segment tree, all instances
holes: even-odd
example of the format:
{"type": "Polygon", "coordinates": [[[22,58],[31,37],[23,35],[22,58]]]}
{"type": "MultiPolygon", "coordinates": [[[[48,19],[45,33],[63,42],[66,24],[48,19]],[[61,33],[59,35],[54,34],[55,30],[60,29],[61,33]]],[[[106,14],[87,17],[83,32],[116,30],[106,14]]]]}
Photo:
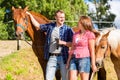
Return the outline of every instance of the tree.
{"type": "MultiPolygon", "coordinates": [[[[93,2],[95,5],[96,9],[96,13],[90,13],[87,15],[91,16],[94,21],[98,21],[98,22],[102,21],[106,21],[110,22],[114,21],[115,15],[111,13],[110,14],[109,8],[110,10],[110,6],[107,2],[107,0],[97,0],[99,1],[94,0],[93,2]]],[[[106,27],[111,27],[112,23],[107,24],[109,23],[103,23],[105,24],[98,23],[99,28],[106,27]]]]}
{"type": "MultiPolygon", "coordinates": [[[[34,11],[40,13],[48,18],[48,19],[53,20],[54,20],[54,12],[59,9],[64,10],[64,11],[66,15],[66,20],[72,21],[76,21],[76,20],[78,21],[80,15],[87,15],[87,7],[85,3],[84,4],[84,0],[0,0],[0,8],[2,9],[1,11],[5,14],[1,17],[5,19],[0,19],[0,21],[3,21],[8,22],[12,20],[12,16],[11,9],[12,6],[16,7],[20,7],[23,8],[27,6],[29,6],[29,10],[34,11]],[[7,11],[9,11],[9,13],[4,13],[7,11]]],[[[13,23],[9,23],[6,28],[7,28],[8,36],[9,36],[8,39],[13,39],[15,38],[13,34],[15,32],[13,32],[14,30],[13,23]]],[[[66,22],[66,23],[71,26],[75,26],[78,24],[76,23],[66,22]]]]}
{"type": "MultiPolygon", "coordinates": [[[[54,14],[54,12],[59,9],[61,9],[65,11],[66,15],[66,20],[75,21],[73,20],[78,20],[79,16],[82,15],[86,15],[87,13],[87,7],[85,3],[84,4],[84,0],[44,0],[38,1],[39,0],[35,1],[39,4],[37,6],[36,4],[37,12],[38,10],[41,14],[45,15],[48,19],[54,20],[54,16],[53,18],[54,14]]],[[[77,24],[69,23],[68,24],[72,26],[77,24]]]]}

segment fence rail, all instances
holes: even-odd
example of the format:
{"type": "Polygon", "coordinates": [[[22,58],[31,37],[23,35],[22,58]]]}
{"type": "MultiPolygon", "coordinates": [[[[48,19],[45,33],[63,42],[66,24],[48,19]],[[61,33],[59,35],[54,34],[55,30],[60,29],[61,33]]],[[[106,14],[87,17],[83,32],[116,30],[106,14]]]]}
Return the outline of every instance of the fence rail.
{"type": "MultiPolygon", "coordinates": [[[[113,23],[113,21],[91,21],[94,23],[113,23]]],[[[75,21],[65,20],[65,22],[77,22],[79,21],[75,21]]],[[[49,20],[52,21],[57,21],[55,20],[49,20]]]]}
{"type": "MultiPolygon", "coordinates": [[[[91,21],[94,23],[113,23],[113,21],[91,21]]],[[[79,21],[75,21],[65,20],[65,22],[77,22],[79,21]]],[[[9,21],[5,23],[12,23],[14,21],[12,20],[9,21]]],[[[49,20],[52,21],[57,21],[55,20],[49,20]]]]}

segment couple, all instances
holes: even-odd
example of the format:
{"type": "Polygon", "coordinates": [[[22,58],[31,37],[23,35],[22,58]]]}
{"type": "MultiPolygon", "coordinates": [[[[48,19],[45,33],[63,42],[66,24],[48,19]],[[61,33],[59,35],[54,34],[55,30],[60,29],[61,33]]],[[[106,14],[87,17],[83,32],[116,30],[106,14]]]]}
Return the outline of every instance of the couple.
{"type": "Polygon", "coordinates": [[[97,69],[95,65],[95,54],[94,50],[95,44],[95,36],[93,32],[92,33],[93,27],[93,25],[91,19],[87,16],[81,16],[78,23],[78,27],[80,30],[74,34],[73,33],[72,29],[68,26],[64,24],[65,18],[65,13],[61,10],[59,10],[55,12],[55,16],[56,22],[52,22],[47,24],[41,24],[36,21],[32,15],[28,12],[27,13],[30,17],[32,22],[36,29],[37,30],[42,30],[42,31],[47,33],[46,36],[46,41],[44,51],[44,58],[48,60],[46,68],[46,80],[53,80],[55,75],[56,70],[59,69],[60,69],[61,74],[62,78],[62,80],[68,80],[67,77],[67,69],[69,69],[69,80],[77,80],[77,75],[80,74],[81,80],[88,80],[89,76],[90,68],[92,65],[92,70],[95,71],[97,71],[97,69]],[[71,47],[70,51],[69,48],[69,47],[71,47]]]}

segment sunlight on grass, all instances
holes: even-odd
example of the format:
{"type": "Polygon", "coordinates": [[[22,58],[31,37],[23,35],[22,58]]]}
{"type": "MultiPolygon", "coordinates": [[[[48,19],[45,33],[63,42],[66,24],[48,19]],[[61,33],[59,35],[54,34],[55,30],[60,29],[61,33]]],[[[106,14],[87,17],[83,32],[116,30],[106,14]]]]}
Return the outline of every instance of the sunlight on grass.
{"type": "MultiPolygon", "coordinates": [[[[3,58],[0,58],[0,80],[43,80],[43,74],[41,68],[37,59],[37,58],[33,52],[31,48],[26,48],[28,49],[24,49],[13,53],[3,58]]],[[[109,58],[106,58],[105,61],[105,68],[107,72],[107,80],[117,80],[115,71],[114,71],[113,67],[114,67],[109,58]]],[[[95,76],[95,78],[93,80],[97,80],[96,78],[98,76],[95,76]]],[[[80,78],[77,79],[80,80],[80,78]]]]}
{"type": "Polygon", "coordinates": [[[5,58],[0,59],[0,65],[1,63],[0,67],[0,71],[1,71],[5,72],[3,73],[6,78],[9,78],[4,80],[43,80],[43,76],[41,68],[37,59],[37,58],[33,52],[31,48],[28,49],[26,49],[15,52],[9,55],[4,57],[5,58]],[[9,79],[10,78],[12,79],[9,79]]]}
{"type": "Polygon", "coordinates": [[[5,80],[14,80],[11,74],[7,74],[5,80]]]}

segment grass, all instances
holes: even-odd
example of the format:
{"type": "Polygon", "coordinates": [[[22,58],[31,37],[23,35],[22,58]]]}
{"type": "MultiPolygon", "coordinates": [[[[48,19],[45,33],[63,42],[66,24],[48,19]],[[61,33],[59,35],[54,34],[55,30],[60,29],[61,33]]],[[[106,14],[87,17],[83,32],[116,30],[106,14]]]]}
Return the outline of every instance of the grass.
{"type": "MultiPolygon", "coordinates": [[[[43,76],[41,68],[37,59],[37,58],[33,52],[31,48],[25,48],[27,49],[23,49],[13,53],[9,55],[2,58],[0,58],[0,80],[43,80],[43,76]]],[[[115,71],[114,71],[113,67],[114,67],[110,59],[111,58],[106,58],[105,61],[105,66],[107,73],[107,80],[117,80],[115,71]]],[[[96,78],[93,79],[96,80],[96,78]]]]}
{"type": "Polygon", "coordinates": [[[0,72],[4,72],[2,73],[0,73],[0,79],[1,80],[43,80],[43,76],[42,73],[41,68],[37,59],[37,58],[33,52],[31,48],[27,48],[29,49],[24,49],[13,53],[7,56],[4,56],[6,57],[0,59],[0,72]],[[2,76],[4,77],[1,78],[1,76],[2,76]]]}

